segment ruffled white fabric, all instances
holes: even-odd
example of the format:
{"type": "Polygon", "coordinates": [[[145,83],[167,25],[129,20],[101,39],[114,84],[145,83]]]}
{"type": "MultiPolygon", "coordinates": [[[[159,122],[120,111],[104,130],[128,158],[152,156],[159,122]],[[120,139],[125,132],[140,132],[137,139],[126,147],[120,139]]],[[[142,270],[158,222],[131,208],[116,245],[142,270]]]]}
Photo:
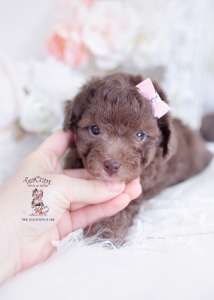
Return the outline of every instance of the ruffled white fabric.
{"type": "Polygon", "coordinates": [[[72,232],[62,239],[57,241],[55,240],[52,241],[53,246],[55,246],[57,251],[59,251],[61,248],[74,245],[75,244],[79,241],[83,239],[83,231],[84,230],[80,229],[73,232],[72,232]]]}

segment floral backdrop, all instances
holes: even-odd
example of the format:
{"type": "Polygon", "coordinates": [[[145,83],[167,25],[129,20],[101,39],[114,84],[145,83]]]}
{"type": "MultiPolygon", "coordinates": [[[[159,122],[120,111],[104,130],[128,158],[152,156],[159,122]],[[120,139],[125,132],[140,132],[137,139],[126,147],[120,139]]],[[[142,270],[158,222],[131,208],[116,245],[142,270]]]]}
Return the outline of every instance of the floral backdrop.
{"type": "Polygon", "coordinates": [[[5,100],[0,102],[0,111],[3,112],[0,121],[0,132],[5,133],[7,129],[15,126],[19,132],[32,132],[36,134],[49,134],[62,126],[64,101],[72,98],[86,79],[92,75],[102,75],[117,71],[126,71],[134,73],[140,73],[145,77],[149,76],[160,80],[168,95],[173,114],[181,118],[192,127],[198,128],[203,111],[214,109],[214,100],[211,92],[213,80],[214,60],[213,56],[214,42],[212,35],[212,20],[213,4],[208,0],[125,0],[59,0],[56,5],[52,20],[52,25],[47,30],[47,37],[46,41],[47,57],[45,61],[34,60],[14,63],[5,55],[0,57],[0,81],[2,85],[0,97],[5,100]],[[210,62],[207,69],[206,62],[210,62]]]}

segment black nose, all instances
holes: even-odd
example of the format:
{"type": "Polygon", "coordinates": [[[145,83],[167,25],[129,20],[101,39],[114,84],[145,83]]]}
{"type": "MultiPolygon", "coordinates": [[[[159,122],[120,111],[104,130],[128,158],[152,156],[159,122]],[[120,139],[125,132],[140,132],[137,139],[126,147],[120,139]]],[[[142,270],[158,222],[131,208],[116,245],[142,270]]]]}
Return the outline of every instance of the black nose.
{"type": "Polygon", "coordinates": [[[115,173],[119,170],[120,166],[120,163],[116,160],[108,159],[104,161],[104,170],[111,175],[111,174],[115,173]]]}

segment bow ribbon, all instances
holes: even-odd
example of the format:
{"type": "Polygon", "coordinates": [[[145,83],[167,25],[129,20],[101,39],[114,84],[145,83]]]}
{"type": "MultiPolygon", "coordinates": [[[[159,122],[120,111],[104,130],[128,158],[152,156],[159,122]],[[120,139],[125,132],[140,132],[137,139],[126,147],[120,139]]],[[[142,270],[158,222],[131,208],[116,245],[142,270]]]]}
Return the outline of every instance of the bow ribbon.
{"type": "Polygon", "coordinates": [[[151,78],[147,78],[136,86],[139,90],[142,96],[148,100],[152,102],[153,109],[154,115],[155,117],[160,118],[167,113],[170,109],[170,107],[163,101],[155,90],[151,80],[149,79],[151,78]]]}

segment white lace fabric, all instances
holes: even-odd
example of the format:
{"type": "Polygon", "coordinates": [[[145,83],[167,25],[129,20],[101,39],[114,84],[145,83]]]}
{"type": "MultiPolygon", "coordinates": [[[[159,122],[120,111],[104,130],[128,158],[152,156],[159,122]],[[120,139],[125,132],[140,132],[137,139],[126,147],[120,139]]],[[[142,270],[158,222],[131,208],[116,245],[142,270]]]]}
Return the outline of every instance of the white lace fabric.
{"type": "Polygon", "coordinates": [[[63,248],[77,244],[78,242],[79,241],[83,239],[83,230],[81,229],[75,230],[77,231],[72,232],[65,237],[60,240],[57,241],[55,240],[52,241],[52,245],[56,247],[56,251],[58,251],[63,248]]]}

